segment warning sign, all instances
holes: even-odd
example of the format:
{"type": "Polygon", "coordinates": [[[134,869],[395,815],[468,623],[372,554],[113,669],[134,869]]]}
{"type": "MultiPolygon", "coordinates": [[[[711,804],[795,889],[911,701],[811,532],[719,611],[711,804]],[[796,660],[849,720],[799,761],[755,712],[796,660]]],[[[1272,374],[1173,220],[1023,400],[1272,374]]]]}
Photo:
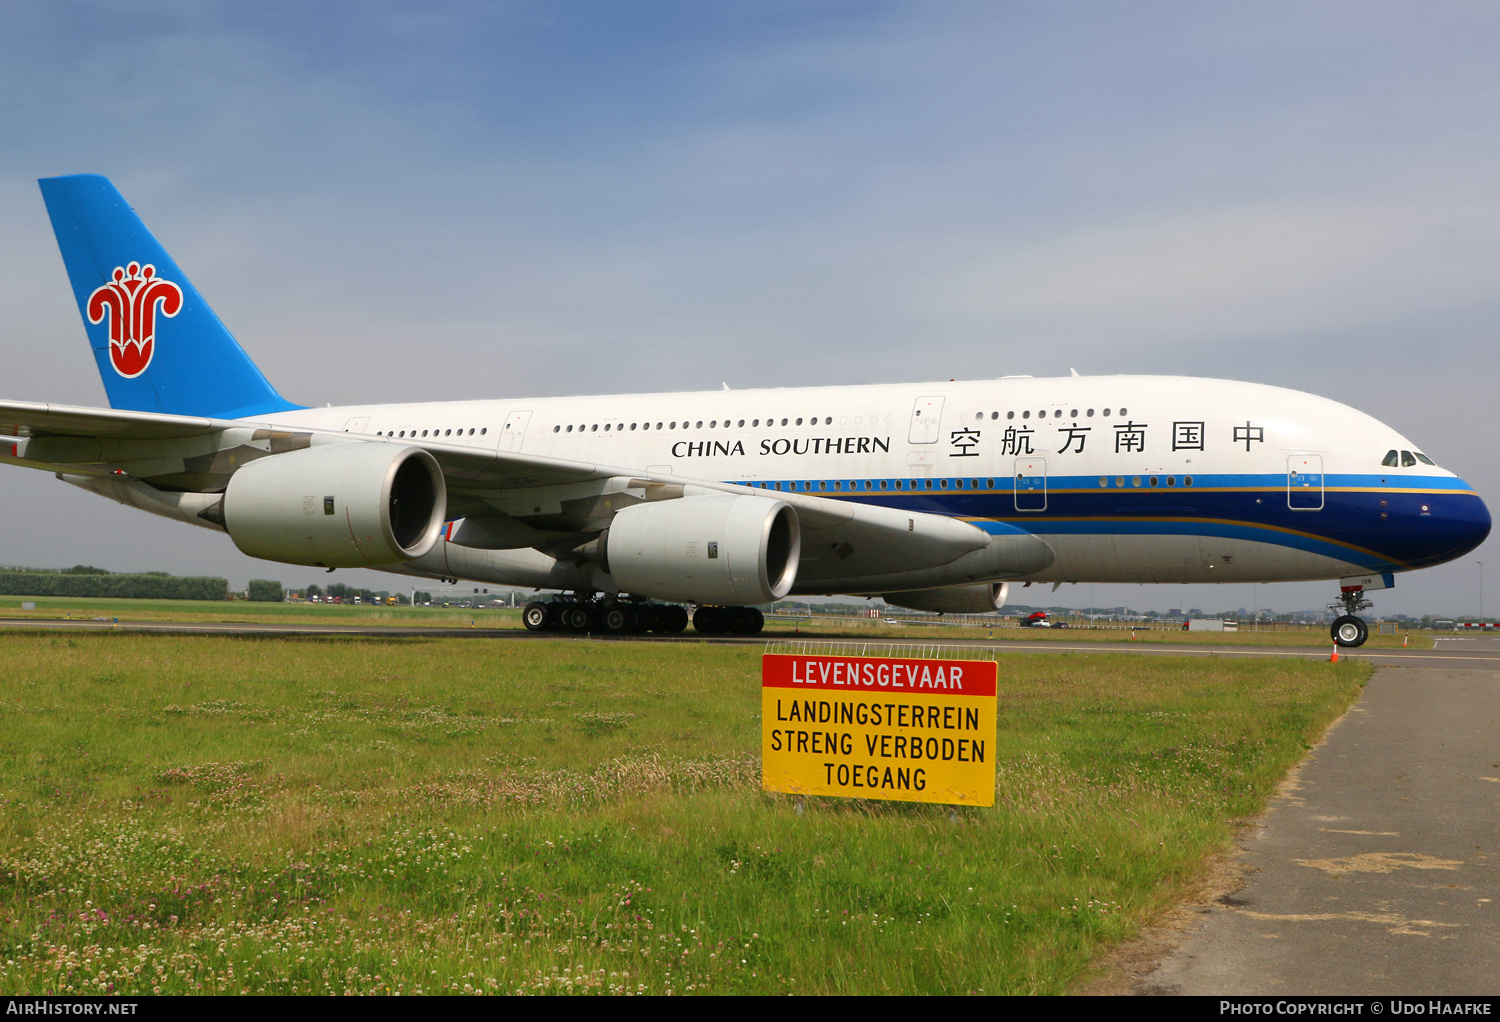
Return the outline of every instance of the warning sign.
{"type": "Polygon", "coordinates": [[[994,805],[997,665],[994,661],[856,657],[808,654],[768,654],[763,657],[762,692],[763,713],[762,756],[764,789],[789,793],[987,806],[994,805]]]}

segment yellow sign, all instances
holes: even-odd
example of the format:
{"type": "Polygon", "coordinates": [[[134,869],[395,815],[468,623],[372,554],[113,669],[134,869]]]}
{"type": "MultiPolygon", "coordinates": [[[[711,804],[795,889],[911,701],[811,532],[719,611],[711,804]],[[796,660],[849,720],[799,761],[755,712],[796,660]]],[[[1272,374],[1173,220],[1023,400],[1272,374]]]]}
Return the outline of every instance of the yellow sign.
{"type": "Polygon", "coordinates": [[[987,806],[994,805],[997,665],[994,661],[903,659],[817,655],[768,654],[763,657],[763,787],[767,790],[799,794],[987,806]]]}

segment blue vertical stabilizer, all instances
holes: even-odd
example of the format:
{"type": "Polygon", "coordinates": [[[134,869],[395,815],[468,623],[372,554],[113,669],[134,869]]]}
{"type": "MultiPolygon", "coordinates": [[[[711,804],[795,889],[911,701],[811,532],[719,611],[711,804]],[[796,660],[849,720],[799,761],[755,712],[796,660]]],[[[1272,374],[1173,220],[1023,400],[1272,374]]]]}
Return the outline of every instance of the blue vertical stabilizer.
{"type": "Polygon", "coordinates": [[[299,408],[279,395],[109,180],[94,174],[42,179],[39,183],[111,408],[224,418],[248,417],[299,408]]]}

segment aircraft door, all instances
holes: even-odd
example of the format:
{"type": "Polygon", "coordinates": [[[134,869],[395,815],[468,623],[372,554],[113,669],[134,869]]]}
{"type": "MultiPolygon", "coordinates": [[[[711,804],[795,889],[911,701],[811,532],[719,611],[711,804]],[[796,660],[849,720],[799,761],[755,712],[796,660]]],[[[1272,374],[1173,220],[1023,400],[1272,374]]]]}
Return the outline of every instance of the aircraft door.
{"type": "Polygon", "coordinates": [[[528,411],[514,411],[509,413],[504,423],[498,443],[498,450],[520,452],[524,435],[532,412],[528,411]]]}
{"type": "Polygon", "coordinates": [[[360,433],[366,433],[370,419],[369,415],[349,418],[343,428],[343,432],[360,433]]]}
{"type": "Polygon", "coordinates": [[[1324,476],[1321,455],[1298,455],[1288,456],[1287,491],[1289,508],[1295,510],[1321,510],[1324,506],[1324,476]]]}
{"type": "Polygon", "coordinates": [[[918,398],[914,404],[909,433],[909,444],[933,444],[939,440],[944,396],[927,396],[918,398]]]}
{"type": "Polygon", "coordinates": [[[1039,458],[1015,460],[1014,483],[1014,500],[1016,511],[1045,511],[1047,506],[1046,483],[1046,468],[1045,459],[1039,458]]]}

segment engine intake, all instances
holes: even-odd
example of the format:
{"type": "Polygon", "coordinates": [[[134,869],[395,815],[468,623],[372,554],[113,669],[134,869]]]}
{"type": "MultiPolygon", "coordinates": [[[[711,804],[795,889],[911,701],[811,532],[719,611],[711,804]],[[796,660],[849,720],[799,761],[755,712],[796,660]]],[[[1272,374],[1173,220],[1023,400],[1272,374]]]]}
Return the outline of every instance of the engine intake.
{"type": "Polygon", "coordinates": [[[694,497],[632,506],[615,514],[603,545],[607,570],[621,590],[640,596],[715,605],[739,605],[771,602],[787,595],[795,581],[800,554],[800,529],[795,510],[785,502],[764,497],[727,495],[694,497]]]}
{"type": "Polygon", "coordinates": [[[418,448],[352,441],[265,457],[243,466],[231,477],[217,515],[239,549],[248,555],[280,562],[328,567],[358,567],[400,563],[430,552],[441,532],[446,512],[446,488],[441,470],[432,455],[418,448]]]}

